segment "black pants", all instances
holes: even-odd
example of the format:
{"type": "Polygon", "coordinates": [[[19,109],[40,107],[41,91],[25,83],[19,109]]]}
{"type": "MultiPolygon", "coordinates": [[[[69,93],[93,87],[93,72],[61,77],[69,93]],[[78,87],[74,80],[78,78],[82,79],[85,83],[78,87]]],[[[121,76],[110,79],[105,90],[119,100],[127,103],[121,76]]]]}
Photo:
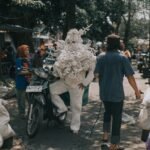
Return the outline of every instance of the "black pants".
{"type": "Polygon", "coordinates": [[[114,144],[119,144],[120,142],[120,131],[122,118],[123,102],[102,102],[104,103],[105,113],[104,111],[104,116],[103,121],[104,119],[103,127],[103,131],[106,132],[110,132],[110,128],[111,130],[111,143],[114,144]]]}
{"type": "Polygon", "coordinates": [[[148,130],[142,130],[141,139],[143,142],[146,142],[148,138],[149,134],[150,131],[148,130]]]}

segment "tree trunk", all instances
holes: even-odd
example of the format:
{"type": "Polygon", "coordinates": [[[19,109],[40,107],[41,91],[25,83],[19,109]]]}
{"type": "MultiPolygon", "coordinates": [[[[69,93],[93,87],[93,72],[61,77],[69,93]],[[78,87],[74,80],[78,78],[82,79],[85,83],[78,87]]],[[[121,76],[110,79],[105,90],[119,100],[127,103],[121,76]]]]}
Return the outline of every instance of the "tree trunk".
{"type": "Polygon", "coordinates": [[[126,24],[125,29],[124,42],[126,46],[128,45],[130,32],[131,18],[131,2],[133,1],[129,0],[128,1],[128,18],[126,24]]]}
{"type": "Polygon", "coordinates": [[[75,27],[75,19],[76,21],[75,16],[75,10],[76,0],[66,0],[66,20],[63,34],[63,38],[64,40],[66,36],[68,31],[69,30],[75,27]]]}

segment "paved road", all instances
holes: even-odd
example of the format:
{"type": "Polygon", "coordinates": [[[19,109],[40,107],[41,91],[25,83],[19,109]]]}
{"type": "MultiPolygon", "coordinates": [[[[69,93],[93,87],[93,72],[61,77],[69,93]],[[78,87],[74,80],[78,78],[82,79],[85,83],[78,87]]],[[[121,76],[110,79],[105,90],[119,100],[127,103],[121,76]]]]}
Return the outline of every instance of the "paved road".
{"type": "MultiPolygon", "coordinates": [[[[10,103],[9,110],[11,118],[11,124],[17,134],[17,138],[14,141],[14,148],[11,150],[100,150],[101,140],[100,140],[102,132],[102,120],[103,106],[100,111],[100,103],[98,93],[98,87],[96,83],[92,83],[91,87],[92,91],[89,96],[91,99],[87,105],[83,107],[82,120],[81,130],[79,135],[75,135],[71,134],[67,125],[61,128],[59,127],[48,127],[44,124],[43,127],[36,137],[30,140],[26,135],[25,126],[25,120],[20,120],[17,116],[17,112],[16,103],[15,99],[9,100],[10,103]],[[91,136],[90,136],[93,125],[98,117],[99,115],[99,118],[95,125],[94,129],[91,136]]],[[[140,141],[140,137],[141,131],[136,124],[132,125],[126,124],[128,123],[123,123],[122,125],[121,144],[128,150],[144,150],[144,143],[140,141]]],[[[126,98],[124,109],[125,112],[136,119],[139,113],[139,109],[140,101],[135,100],[133,91],[128,84],[127,80],[125,80],[124,83],[126,98]]],[[[138,84],[143,91],[148,87],[145,84],[146,80],[142,79],[137,72],[135,75],[138,84]]]]}

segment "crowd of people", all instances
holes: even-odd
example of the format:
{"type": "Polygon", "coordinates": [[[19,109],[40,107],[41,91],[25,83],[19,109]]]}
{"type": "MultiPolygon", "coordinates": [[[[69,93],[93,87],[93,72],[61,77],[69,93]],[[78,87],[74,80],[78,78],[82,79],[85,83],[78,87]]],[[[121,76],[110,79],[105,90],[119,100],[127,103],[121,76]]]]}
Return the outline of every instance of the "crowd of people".
{"type": "MultiPolygon", "coordinates": [[[[78,31],[77,29],[73,29],[68,32],[65,41],[58,41],[53,44],[53,48],[51,51],[57,52],[55,56],[55,62],[53,66],[53,74],[60,79],[49,86],[52,103],[58,108],[57,111],[58,116],[66,115],[68,111],[67,107],[59,95],[67,91],[68,91],[70,96],[70,100],[71,118],[69,118],[70,122],[70,130],[75,134],[79,133],[81,123],[80,119],[82,110],[82,100],[83,94],[85,87],[89,85],[93,80],[93,79],[98,78],[98,82],[100,87],[100,98],[104,106],[105,110],[103,120],[103,129],[102,142],[108,142],[110,138],[110,143],[109,150],[119,150],[123,149],[120,145],[120,135],[122,116],[124,102],[125,98],[123,86],[123,80],[124,76],[126,76],[130,85],[133,89],[135,93],[135,97],[139,100],[141,97],[141,93],[139,88],[136,83],[134,76],[134,72],[130,63],[131,55],[118,35],[112,34],[108,36],[106,44],[102,46],[96,54],[94,54],[88,50],[87,46],[84,45],[81,37],[84,32],[78,31]]],[[[48,48],[44,44],[40,45],[39,49],[31,59],[30,54],[30,47],[24,44],[17,47],[17,53],[15,62],[16,66],[16,89],[17,95],[18,113],[21,118],[26,118],[26,113],[25,100],[27,100],[26,95],[26,88],[29,84],[31,76],[29,69],[33,67],[38,68],[43,67],[43,62],[47,55],[48,48]]]]}

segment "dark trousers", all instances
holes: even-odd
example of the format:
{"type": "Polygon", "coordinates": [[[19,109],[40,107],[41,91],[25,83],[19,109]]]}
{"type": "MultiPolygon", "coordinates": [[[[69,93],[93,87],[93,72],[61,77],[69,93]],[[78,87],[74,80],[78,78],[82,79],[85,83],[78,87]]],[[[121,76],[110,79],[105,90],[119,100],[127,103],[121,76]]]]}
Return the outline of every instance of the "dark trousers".
{"type": "Polygon", "coordinates": [[[23,114],[24,116],[25,112],[25,102],[27,98],[26,95],[25,89],[17,89],[16,92],[17,96],[17,100],[18,106],[19,114],[23,114]]]}
{"type": "Polygon", "coordinates": [[[123,102],[102,102],[104,103],[105,113],[104,111],[104,116],[103,121],[104,119],[103,127],[103,131],[106,132],[110,132],[110,128],[111,130],[111,143],[114,144],[119,144],[120,142],[120,131],[122,118],[123,102]]]}
{"type": "Polygon", "coordinates": [[[150,130],[142,130],[141,139],[143,142],[146,142],[148,138],[150,131],[150,130]]]}

